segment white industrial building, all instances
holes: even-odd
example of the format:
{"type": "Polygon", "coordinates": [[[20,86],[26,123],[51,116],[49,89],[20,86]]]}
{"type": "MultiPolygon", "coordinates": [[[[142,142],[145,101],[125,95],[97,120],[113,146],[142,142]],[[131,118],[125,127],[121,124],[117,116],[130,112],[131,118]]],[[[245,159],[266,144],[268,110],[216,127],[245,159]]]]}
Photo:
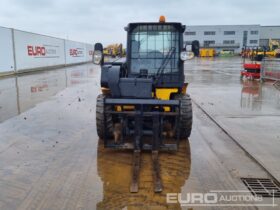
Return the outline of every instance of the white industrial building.
{"type": "Polygon", "coordinates": [[[280,39],[280,26],[272,26],[250,25],[205,25],[203,26],[187,26],[184,37],[184,41],[189,44],[193,41],[197,40],[200,44],[200,47],[213,48],[218,52],[222,50],[226,50],[231,51],[235,53],[240,53],[244,46],[252,48],[262,46],[268,46],[269,39],[280,39]]]}
{"type": "Polygon", "coordinates": [[[260,46],[268,46],[269,44],[269,40],[275,40],[280,41],[280,26],[261,26],[260,35],[260,46]]]}

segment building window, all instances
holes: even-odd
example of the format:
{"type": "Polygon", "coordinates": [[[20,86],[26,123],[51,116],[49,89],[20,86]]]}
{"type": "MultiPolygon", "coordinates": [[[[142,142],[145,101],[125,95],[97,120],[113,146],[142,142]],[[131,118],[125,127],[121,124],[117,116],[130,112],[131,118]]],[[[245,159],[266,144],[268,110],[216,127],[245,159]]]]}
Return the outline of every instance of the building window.
{"type": "Polygon", "coordinates": [[[252,36],[253,35],[258,35],[259,31],[255,30],[250,32],[252,36]]]}
{"type": "Polygon", "coordinates": [[[250,40],[250,44],[258,44],[258,40],[250,40]]]}
{"type": "Polygon", "coordinates": [[[204,35],[215,35],[217,33],[214,31],[204,31],[204,35]]]}
{"type": "Polygon", "coordinates": [[[184,33],[186,34],[184,35],[188,35],[186,36],[191,35],[193,36],[196,35],[196,32],[192,31],[188,31],[184,33]]]}
{"type": "Polygon", "coordinates": [[[205,40],[204,43],[204,47],[208,47],[212,44],[215,44],[215,41],[213,40],[205,40]]]}
{"type": "Polygon", "coordinates": [[[225,40],[224,39],[223,44],[235,44],[235,40],[225,40]]]}
{"type": "Polygon", "coordinates": [[[224,35],[235,35],[235,31],[224,31],[224,35]]]}
{"type": "Polygon", "coordinates": [[[248,31],[243,31],[243,46],[247,46],[248,36],[248,31]]]}

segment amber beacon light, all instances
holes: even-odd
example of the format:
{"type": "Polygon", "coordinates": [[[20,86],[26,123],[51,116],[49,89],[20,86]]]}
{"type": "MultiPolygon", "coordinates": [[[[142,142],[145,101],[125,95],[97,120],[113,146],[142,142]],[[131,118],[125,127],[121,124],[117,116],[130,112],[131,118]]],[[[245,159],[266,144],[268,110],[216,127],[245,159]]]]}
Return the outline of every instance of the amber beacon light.
{"type": "Polygon", "coordinates": [[[159,21],[161,23],[165,23],[165,16],[160,16],[159,21]]]}

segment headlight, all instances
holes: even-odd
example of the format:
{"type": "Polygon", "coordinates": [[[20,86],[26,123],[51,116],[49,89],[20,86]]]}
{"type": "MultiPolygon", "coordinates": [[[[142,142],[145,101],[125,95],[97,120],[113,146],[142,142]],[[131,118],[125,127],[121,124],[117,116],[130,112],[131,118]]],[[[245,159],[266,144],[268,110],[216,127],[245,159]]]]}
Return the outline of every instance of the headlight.
{"type": "Polygon", "coordinates": [[[193,58],[194,57],[194,53],[193,52],[183,51],[180,53],[180,59],[183,61],[189,60],[193,58]]]}
{"type": "Polygon", "coordinates": [[[103,56],[101,51],[94,51],[93,56],[93,63],[99,65],[101,63],[102,59],[103,56]]]}

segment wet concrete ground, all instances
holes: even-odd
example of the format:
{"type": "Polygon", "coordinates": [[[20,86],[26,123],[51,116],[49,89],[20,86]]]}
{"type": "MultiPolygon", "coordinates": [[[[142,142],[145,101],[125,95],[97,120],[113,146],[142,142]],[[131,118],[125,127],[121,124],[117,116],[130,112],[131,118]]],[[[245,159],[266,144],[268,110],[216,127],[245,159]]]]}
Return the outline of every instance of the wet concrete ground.
{"type": "MultiPolygon", "coordinates": [[[[17,78],[7,78],[0,80],[0,111],[1,115],[0,134],[0,209],[18,209],[22,210],[39,209],[63,209],[67,210],[78,209],[205,209],[251,209],[251,207],[208,207],[190,206],[182,207],[178,204],[166,204],[166,193],[181,193],[185,195],[189,193],[202,192],[206,193],[212,190],[248,190],[239,178],[246,177],[270,178],[269,174],[240,147],[198,107],[194,103],[194,128],[189,141],[183,140],[180,144],[180,150],[176,153],[160,153],[160,160],[164,191],[160,194],[154,194],[153,189],[151,162],[151,156],[148,152],[142,155],[139,193],[133,195],[129,191],[129,187],[131,175],[131,153],[103,149],[102,141],[97,138],[95,123],[95,100],[99,92],[99,68],[89,64],[36,74],[25,75],[17,78]]],[[[238,76],[239,60],[216,61],[206,60],[193,60],[185,66],[193,70],[186,71],[188,78],[191,83],[189,89],[195,102],[214,116],[222,116],[219,111],[224,111],[228,115],[232,115],[238,111],[233,102],[229,103],[229,98],[233,101],[240,99],[234,99],[236,94],[223,100],[231,85],[233,90],[243,90],[238,76]],[[217,96],[220,103],[216,114],[209,109],[217,103],[214,99],[210,101],[209,97],[215,94],[215,90],[222,95],[217,96]]],[[[266,103],[261,107],[268,107],[272,119],[277,110],[274,103],[266,103]]],[[[262,86],[270,94],[270,84],[262,86]]],[[[248,124],[250,129],[257,130],[256,125],[248,124]]],[[[266,199],[265,203],[271,203],[271,199],[266,199]]],[[[272,209],[268,207],[259,207],[259,209],[272,209]]],[[[233,124],[234,129],[240,129],[237,125],[233,124]]],[[[263,156],[264,161],[271,156],[263,156]]],[[[246,136],[253,135],[251,130],[246,136]]],[[[249,108],[249,113],[253,112],[248,104],[249,108]]],[[[271,135],[274,131],[272,126],[271,135]]]]}
{"type": "Polygon", "coordinates": [[[186,74],[191,85],[190,90],[193,100],[218,122],[234,139],[272,174],[276,179],[280,181],[280,154],[279,150],[280,146],[280,133],[279,129],[280,121],[280,91],[275,88],[272,82],[261,83],[258,81],[240,80],[239,75],[242,63],[240,58],[231,58],[226,59],[216,59],[215,61],[207,60],[192,60],[187,64],[186,69],[192,69],[191,71],[187,70],[186,74]],[[202,65],[197,65],[197,62],[202,63],[202,65]]]}
{"type": "Polygon", "coordinates": [[[55,95],[59,92],[68,87],[87,82],[93,82],[92,78],[96,77],[99,73],[93,65],[85,65],[81,68],[80,66],[73,66],[52,71],[46,71],[38,73],[33,73],[22,75],[16,77],[12,77],[1,79],[0,77],[0,123],[23,112],[33,107],[37,104],[44,101],[48,100],[50,97],[55,95]]]}

